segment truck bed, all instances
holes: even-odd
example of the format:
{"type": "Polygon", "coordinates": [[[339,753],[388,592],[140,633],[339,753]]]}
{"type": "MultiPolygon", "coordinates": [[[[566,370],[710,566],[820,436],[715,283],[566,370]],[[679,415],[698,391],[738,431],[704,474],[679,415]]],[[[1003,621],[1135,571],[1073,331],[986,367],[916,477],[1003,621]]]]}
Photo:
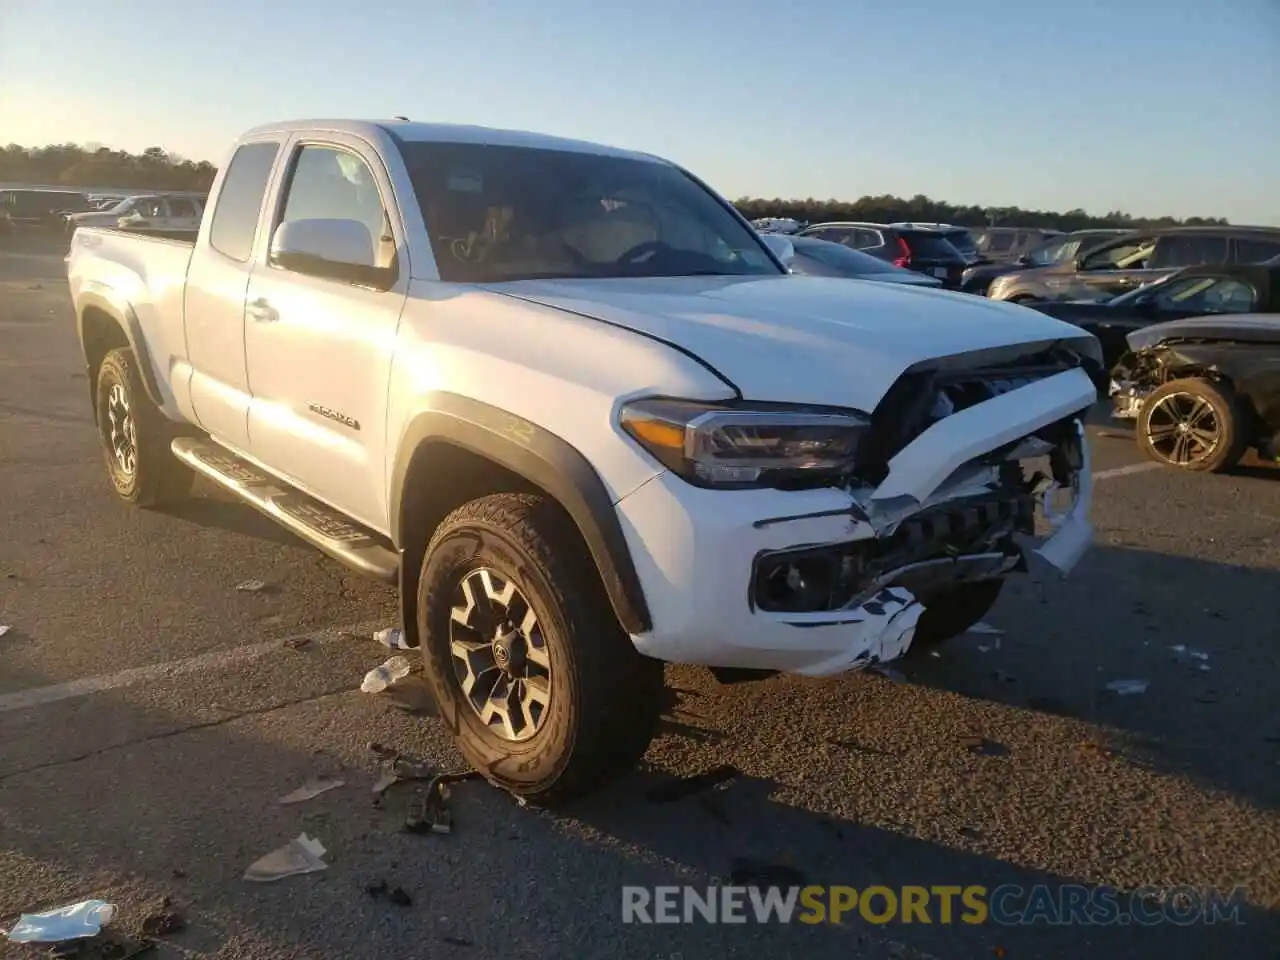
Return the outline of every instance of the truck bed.
{"type": "Polygon", "coordinates": [[[173,399],[169,382],[169,371],[172,361],[185,356],[184,301],[187,270],[194,248],[193,242],[108,228],[83,227],[75,230],[66,260],[70,293],[77,304],[82,303],[82,293],[88,292],[106,302],[128,306],[148,347],[149,359],[166,406],[172,410],[173,399]]]}

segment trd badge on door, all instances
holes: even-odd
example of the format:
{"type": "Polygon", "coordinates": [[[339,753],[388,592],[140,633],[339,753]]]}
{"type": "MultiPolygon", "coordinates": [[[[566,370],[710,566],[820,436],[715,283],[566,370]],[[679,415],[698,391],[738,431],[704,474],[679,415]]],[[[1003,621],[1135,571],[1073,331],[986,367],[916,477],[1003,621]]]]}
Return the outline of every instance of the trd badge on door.
{"type": "Polygon", "coordinates": [[[330,408],[314,402],[308,402],[307,406],[309,410],[319,415],[342,424],[354,430],[360,430],[360,425],[357,420],[330,408]]]}

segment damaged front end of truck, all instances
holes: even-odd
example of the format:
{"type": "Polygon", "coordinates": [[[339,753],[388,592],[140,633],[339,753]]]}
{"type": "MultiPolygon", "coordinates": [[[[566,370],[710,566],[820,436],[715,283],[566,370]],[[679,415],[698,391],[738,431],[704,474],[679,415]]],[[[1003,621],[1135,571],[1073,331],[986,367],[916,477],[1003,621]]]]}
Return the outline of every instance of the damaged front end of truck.
{"type": "Polygon", "coordinates": [[[1040,576],[1067,576],[1090,546],[1091,471],[1082,418],[1099,393],[1100,369],[1060,349],[1029,360],[960,370],[919,369],[905,374],[878,408],[861,457],[862,466],[845,489],[850,499],[851,536],[835,542],[759,552],[754,561],[751,595],[752,608],[797,628],[845,627],[851,634],[839,660],[816,663],[796,672],[821,674],[893,660],[905,654],[922,626],[946,633],[942,615],[967,588],[1021,571],[1040,576]]]}

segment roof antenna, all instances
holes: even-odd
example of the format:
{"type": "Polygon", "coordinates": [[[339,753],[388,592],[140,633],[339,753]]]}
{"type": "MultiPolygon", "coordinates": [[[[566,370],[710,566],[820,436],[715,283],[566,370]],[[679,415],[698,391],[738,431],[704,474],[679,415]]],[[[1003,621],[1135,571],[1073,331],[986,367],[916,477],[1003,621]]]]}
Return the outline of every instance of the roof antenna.
{"type": "Polygon", "coordinates": [[[411,122],[406,116],[397,115],[392,118],[406,123],[411,122]]]}

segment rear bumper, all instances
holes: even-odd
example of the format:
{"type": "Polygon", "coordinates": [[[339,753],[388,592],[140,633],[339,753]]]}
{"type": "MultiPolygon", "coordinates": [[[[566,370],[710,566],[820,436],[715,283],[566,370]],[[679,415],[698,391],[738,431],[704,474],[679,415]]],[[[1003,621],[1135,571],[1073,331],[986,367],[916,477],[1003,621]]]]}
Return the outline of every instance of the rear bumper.
{"type": "Polygon", "coordinates": [[[1071,506],[1060,514],[1049,512],[1049,496],[1042,497],[1041,510],[1051,532],[1044,538],[1015,534],[1013,551],[977,551],[889,568],[861,583],[848,605],[819,612],[772,612],[757,604],[758,564],[773,554],[795,551],[846,551],[888,540],[915,516],[937,507],[969,509],[987,488],[956,479],[957,471],[974,458],[1086,409],[1096,398],[1096,388],[1081,371],[1071,371],[1019,389],[938,422],[894,458],[888,478],[874,492],[825,489],[802,491],[717,491],[696,488],[664,472],[618,503],[622,524],[652,616],[653,629],[632,639],[641,653],[671,662],[776,670],[814,676],[828,675],[898,658],[909,648],[927,596],[962,581],[1004,576],[1017,567],[1038,575],[1064,576],[1072,572],[1092,540],[1090,458],[1079,419],[1074,423],[1081,461],[1074,472],[1071,506]]]}

